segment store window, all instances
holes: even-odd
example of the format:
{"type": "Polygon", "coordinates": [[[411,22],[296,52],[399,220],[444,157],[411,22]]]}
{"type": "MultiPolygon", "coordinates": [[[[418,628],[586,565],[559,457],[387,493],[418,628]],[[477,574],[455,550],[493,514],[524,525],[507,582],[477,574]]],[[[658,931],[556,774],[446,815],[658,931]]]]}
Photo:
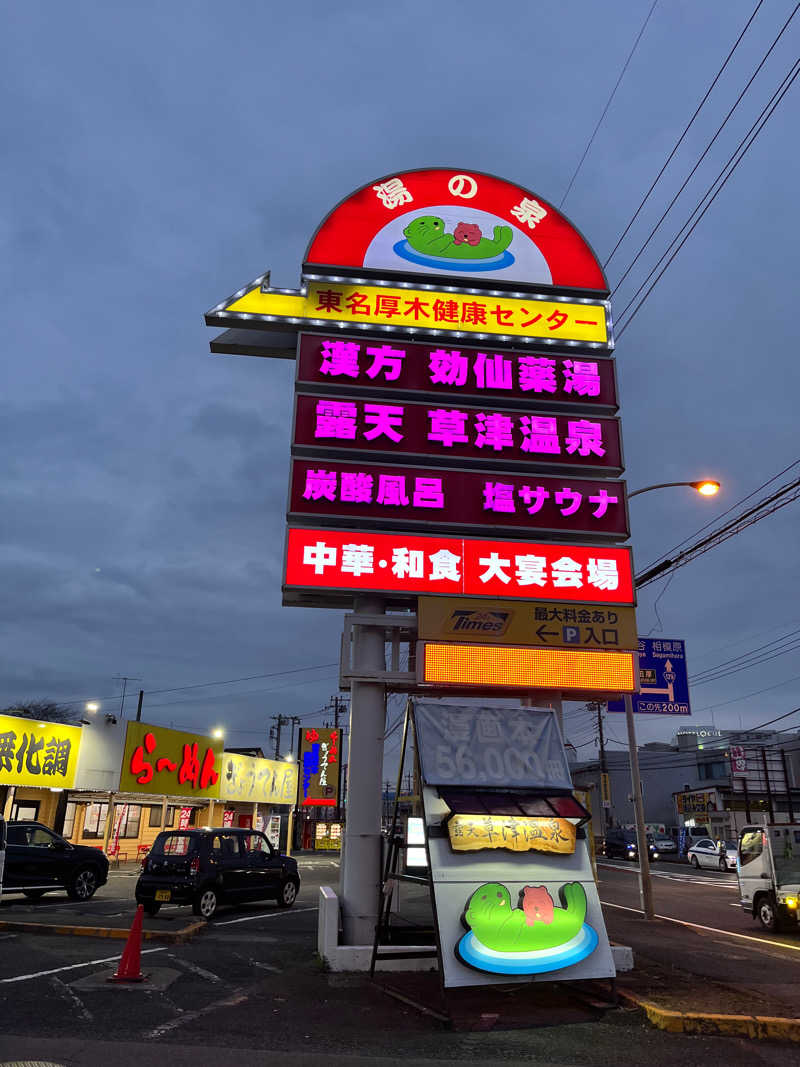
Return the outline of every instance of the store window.
{"type": "Polygon", "coordinates": [[[149,807],[149,811],[148,826],[151,828],[157,828],[161,827],[161,823],[162,809],[160,805],[154,805],[149,807]]]}
{"type": "Polygon", "coordinates": [[[36,821],[38,818],[39,806],[39,802],[29,801],[21,801],[12,803],[11,821],[36,821]]]}
{"type": "Polygon", "coordinates": [[[83,835],[84,838],[95,839],[102,838],[104,835],[106,821],[108,813],[108,803],[89,803],[86,808],[86,814],[84,822],[83,835]]]}
{"type": "Polygon", "coordinates": [[[123,839],[127,839],[138,838],[139,834],[141,815],[141,805],[123,805],[117,818],[119,819],[114,831],[116,837],[123,839]]]}
{"type": "Polygon", "coordinates": [[[176,806],[168,806],[166,814],[166,827],[174,827],[176,818],[176,806]]]}
{"type": "Polygon", "coordinates": [[[69,840],[72,836],[74,831],[74,827],[77,805],[75,802],[68,802],[66,807],[63,830],[63,836],[69,840]]]}
{"type": "Polygon", "coordinates": [[[714,762],[702,763],[697,766],[700,780],[717,780],[727,778],[728,771],[725,761],[712,761],[714,762]]]}

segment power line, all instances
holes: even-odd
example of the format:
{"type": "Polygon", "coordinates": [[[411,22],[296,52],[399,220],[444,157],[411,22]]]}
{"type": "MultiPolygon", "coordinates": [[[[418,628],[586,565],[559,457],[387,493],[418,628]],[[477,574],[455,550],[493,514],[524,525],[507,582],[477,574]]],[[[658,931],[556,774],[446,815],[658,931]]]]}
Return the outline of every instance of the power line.
{"type": "Polygon", "coordinates": [[[737,667],[748,660],[754,657],[760,658],[759,654],[766,654],[766,650],[775,651],[787,641],[794,643],[800,640],[797,636],[800,632],[800,628],[778,637],[748,651],[706,669],[689,678],[689,683],[694,684],[708,680],[713,680],[716,675],[720,673],[724,675],[729,672],[721,670],[726,667],[737,667]]]}
{"type": "Polygon", "coordinates": [[[602,266],[606,268],[631,228],[689,131],[731,59],[764,1],[759,0],[740,34],[689,121],[676,142],[662,167],[617,241],[617,242],[602,266]]]}
{"type": "Polygon", "coordinates": [[[800,681],[800,675],[798,675],[771,686],[734,698],[695,709],[695,715],[708,710],[713,711],[718,708],[723,707],[736,702],[776,689],[793,682],[800,681]]]}
{"type": "Polygon", "coordinates": [[[713,531],[709,535],[680,553],[673,559],[666,559],[635,577],[635,585],[638,589],[680,567],[741,532],[748,527],[796,500],[800,494],[800,478],[783,486],[748,510],[728,523],[713,531]]]}
{"type": "Polygon", "coordinates": [[[684,545],[702,533],[716,522],[725,517],[759,493],[800,463],[800,459],[796,459],[782,470],[768,479],[759,486],[721,513],[713,517],[701,527],[686,537],[654,560],[645,570],[648,570],[678,550],[684,545]]]}
{"type": "MultiPolygon", "coordinates": [[[[719,185],[688,230],[669,256],[661,269],[634,309],[616,333],[617,340],[620,339],[641,308],[711,205],[722,190],[788,91],[800,71],[800,61],[796,61],[779,88],[734,153],[740,153],[719,185]],[[748,144],[743,143],[750,137],[748,144]]],[[[730,160],[726,166],[695,208],[689,218],[668,247],[673,245],[702,203],[729,164],[730,160]]],[[[623,316],[667,254],[666,252],[651,271],[623,312],[623,316]]]]}
{"type": "Polygon", "coordinates": [[[636,38],[598,121],[574,172],[559,205],[559,210],[562,207],[590,150],[601,125],[607,113],[642,36],[657,4],[658,0],[654,0],[636,38]]]}
{"type": "Polygon", "coordinates": [[[662,223],[696,172],[727,124],[789,25],[800,6],[798,3],[755,69],[734,103],[699,157],[680,187],[640,248],[614,287],[614,293],[618,290],[660,227],[662,223]]]}

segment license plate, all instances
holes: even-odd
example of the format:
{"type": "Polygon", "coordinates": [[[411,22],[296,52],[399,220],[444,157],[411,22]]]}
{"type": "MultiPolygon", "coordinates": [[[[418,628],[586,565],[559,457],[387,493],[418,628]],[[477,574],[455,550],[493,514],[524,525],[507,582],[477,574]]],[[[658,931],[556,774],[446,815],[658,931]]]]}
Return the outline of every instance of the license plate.
{"type": "Polygon", "coordinates": [[[161,890],[155,891],[155,900],[161,902],[170,901],[171,897],[171,890],[161,890]]]}

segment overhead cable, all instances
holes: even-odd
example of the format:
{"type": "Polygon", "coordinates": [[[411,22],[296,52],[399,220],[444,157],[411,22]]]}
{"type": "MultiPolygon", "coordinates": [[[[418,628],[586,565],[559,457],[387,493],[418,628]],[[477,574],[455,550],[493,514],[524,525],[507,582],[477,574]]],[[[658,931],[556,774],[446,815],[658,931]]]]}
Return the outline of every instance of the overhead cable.
{"type": "Polygon", "coordinates": [[[602,266],[606,268],[631,228],[695,121],[700,112],[727,66],[764,1],[759,0],[740,34],[714,78],[691,118],[686,125],[654,180],[602,266]]]}

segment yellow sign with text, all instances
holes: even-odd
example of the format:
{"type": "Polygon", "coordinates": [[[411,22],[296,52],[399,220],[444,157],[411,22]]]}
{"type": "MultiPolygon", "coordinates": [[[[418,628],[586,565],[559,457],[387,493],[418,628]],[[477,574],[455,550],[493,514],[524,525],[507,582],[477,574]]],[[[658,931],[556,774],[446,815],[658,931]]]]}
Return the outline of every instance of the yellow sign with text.
{"type": "Polygon", "coordinates": [[[418,602],[418,634],[420,640],[453,640],[485,644],[638,650],[635,609],[631,607],[560,602],[535,602],[476,599],[460,597],[419,597],[418,602]]]}
{"type": "Polygon", "coordinates": [[[81,727],[72,726],[15,716],[0,715],[0,785],[68,789],[74,786],[81,736],[81,727]]]}
{"type": "Polygon", "coordinates": [[[126,740],[120,777],[120,791],[186,797],[219,798],[223,740],[201,735],[196,735],[139,722],[128,722],[126,740]]]}
{"type": "Polygon", "coordinates": [[[447,823],[450,844],[454,851],[475,851],[491,849],[504,849],[516,852],[537,851],[564,854],[574,854],[577,834],[575,825],[565,819],[555,818],[454,814],[447,823]]]}
{"type": "Polygon", "coordinates": [[[285,805],[292,805],[296,802],[298,775],[297,764],[228,752],[224,752],[222,758],[222,774],[220,784],[220,798],[227,801],[285,805]]]}
{"type": "Polygon", "coordinates": [[[480,335],[560,341],[576,341],[610,348],[606,302],[599,301],[574,301],[516,297],[367,285],[342,284],[325,281],[309,283],[306,293],[283,290],[264,290],[256,286],[211,310],[206,317],[210,325],[253,319],[300,328],[309,325],[353,323],[392,329],[480,335]]]}

